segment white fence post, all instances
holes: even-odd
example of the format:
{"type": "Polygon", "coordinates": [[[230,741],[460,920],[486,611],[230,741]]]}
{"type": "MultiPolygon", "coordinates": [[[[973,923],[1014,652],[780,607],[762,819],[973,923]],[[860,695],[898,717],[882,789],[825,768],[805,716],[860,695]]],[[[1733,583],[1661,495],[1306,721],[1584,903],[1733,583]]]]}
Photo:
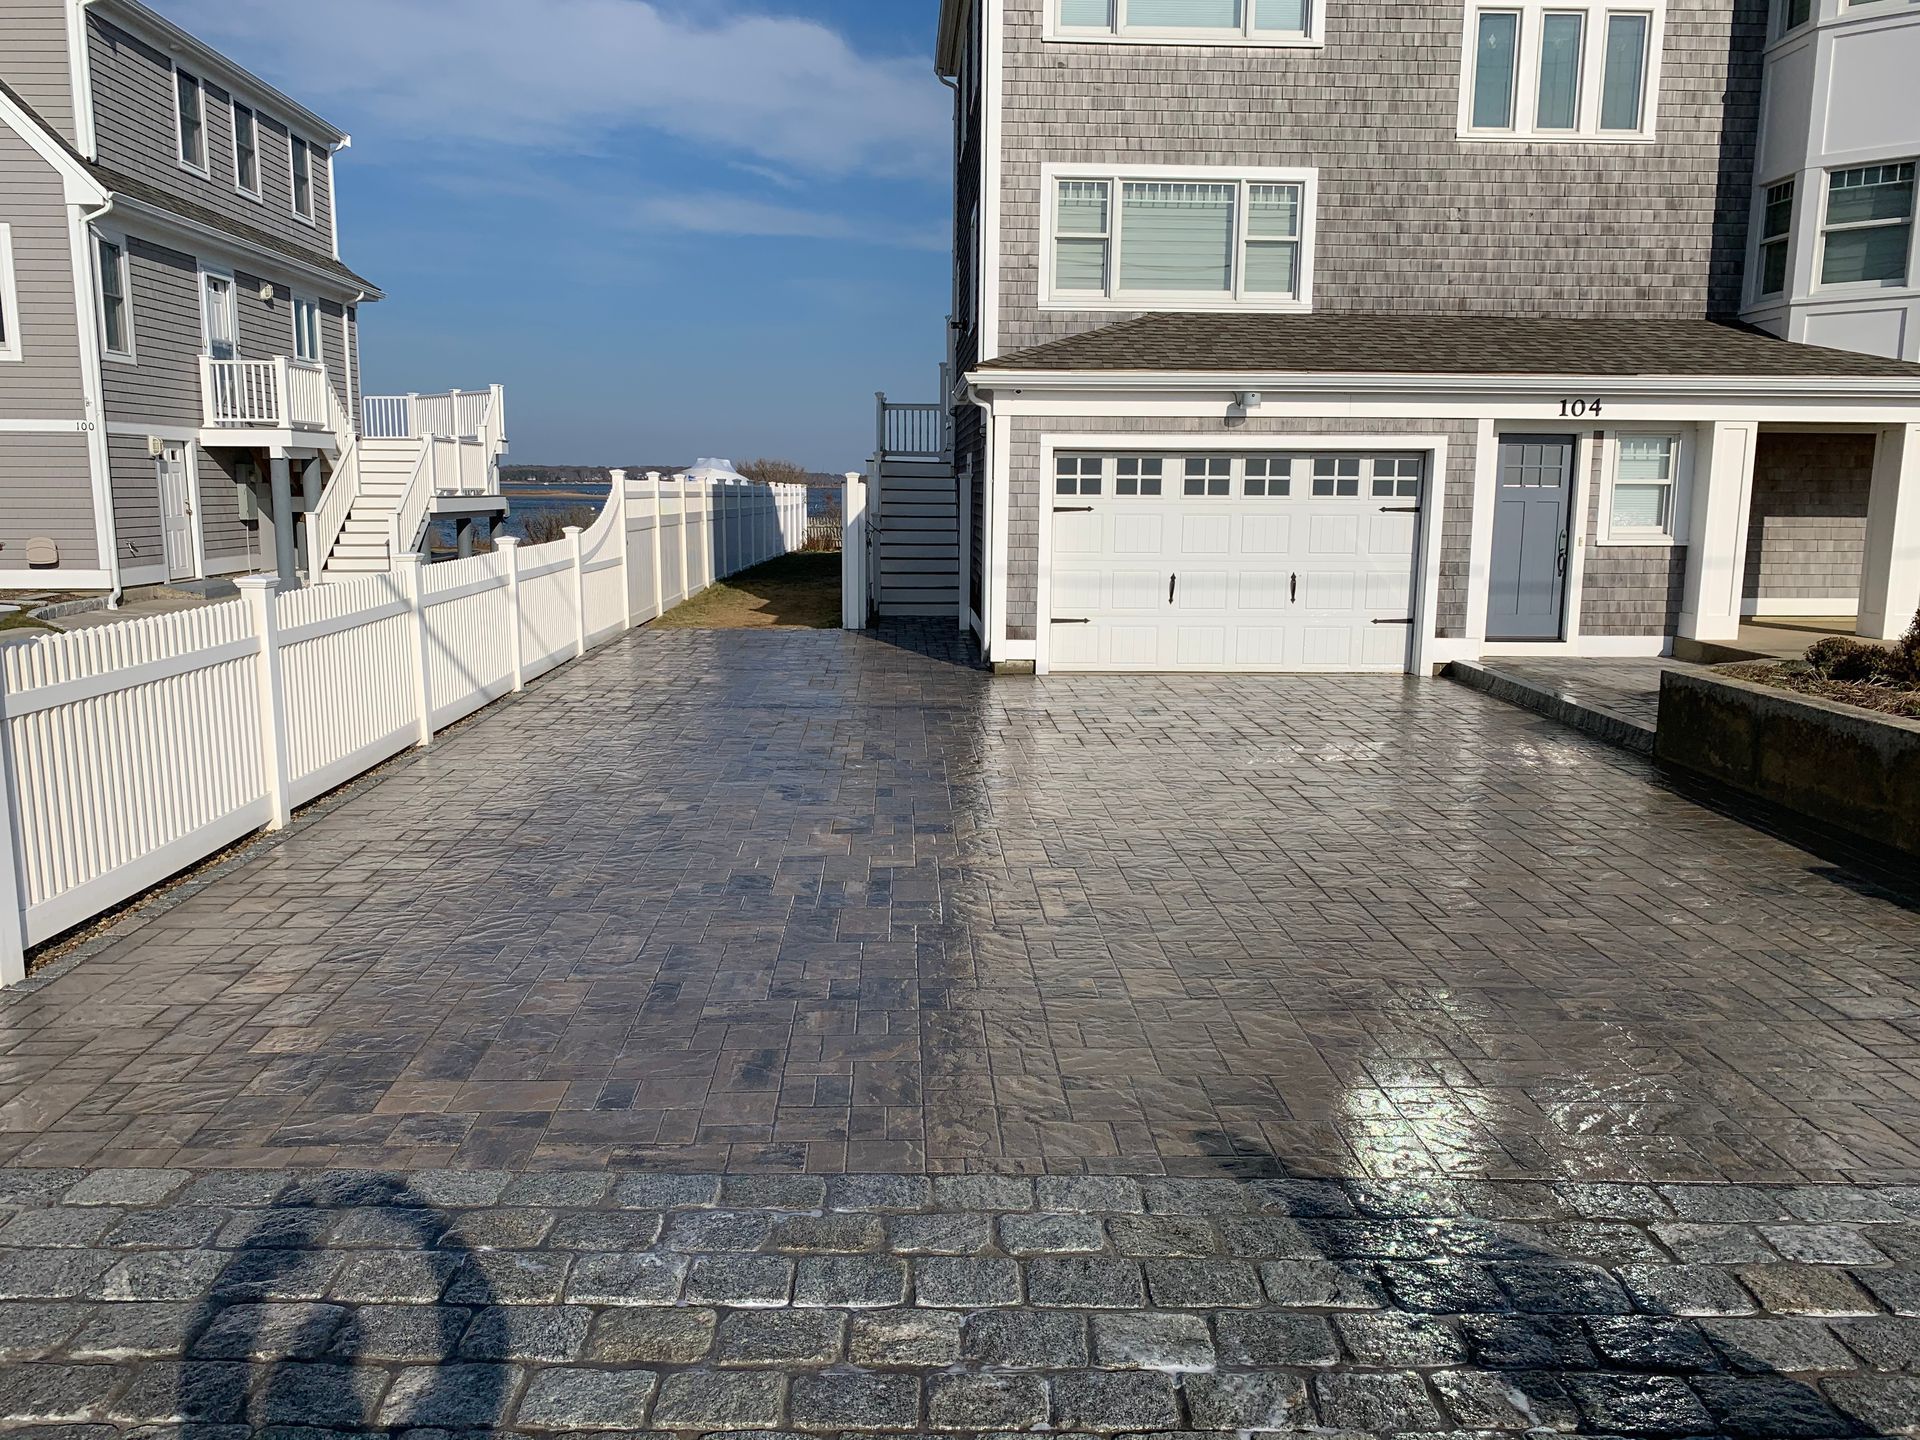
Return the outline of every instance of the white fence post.
{"type": "Polygon", "coordinates": [[[866,489],[865,477],[859,472],[847,472],[844,477],[843,498],[843,542],[842,556],[843,628],[858,630],[866,627],[866,489]]]}
{"type": "Polygon", "coordinates": [[[419,715],[418,746],[425,749],[431,744],[433,733],[431,686],[427,660],[427,626],[424,599],[424,558],[416,552],[397,557],[395,572],[411,611],[410,646],[416,703],[419,715]]]}
{"type": "Polygon", "coordinates": [[[25,890],[21,854],[19,806],[14,786],[4,679],[0,681],[0,987],[14,985],[25,978],[25,890]]]}
{"type": "Polygon", "coordinates": [[[278,576],[246,575],[235,582],[251,611],[253,633],[261,644],[256,659],[258,720],[262,768],[269,806],[269,830],[283,829],[290,821],[290,782],[284,682],[279,657],[279,630],[277,608],[278,576]]]}
{"type": "Polygon", "coordinates": [[[586,607],[584,562],[582,538],[583,532],[579,526],[566,526],[562,532],[569,543],[573,580],[573,603],[575,627],[575,659],[586,654],[586,607]]]}
{"type": "Polygon", "coordinates": [[[608,505],[615,507],[613,524],[617,527],[622,624],[623,630],[632,630],[634,622],[630,577],[631,566],[629,521],[627,498],[627,472],[623,469],[613,469],[611,473],[612,486],[608,505]]]}
{"type": "Polygon", "coordinates": [[[521,542],[517,537],[507,536],[495,541],[497,550],[504,555],[508,584],[508,599],[511,660],[513,691],[517,693],[525,690],[524,651],[522,629],[520,566],[518,552],[521,542]]]}
{"type": "Polygon", "coordinates": [[[679,572],[683,603],[693,597],[691,578],[688,537],[689,519],[687,495],[691,485],[690,478],[684,473],[676,477],[679,496],[679,523],[677,529],[680,554],[679,572]]]}
{"type": "Polygon", "coordinates": [[[656,618],[664,613],[664,586],[662,573],[663,555],[660,529],[662,510],[660,495],[661,476],[659,472],[647,472],[654,523],[651,530],[652,552],[652,570],[654,593],[654,611],[656,618]]]}

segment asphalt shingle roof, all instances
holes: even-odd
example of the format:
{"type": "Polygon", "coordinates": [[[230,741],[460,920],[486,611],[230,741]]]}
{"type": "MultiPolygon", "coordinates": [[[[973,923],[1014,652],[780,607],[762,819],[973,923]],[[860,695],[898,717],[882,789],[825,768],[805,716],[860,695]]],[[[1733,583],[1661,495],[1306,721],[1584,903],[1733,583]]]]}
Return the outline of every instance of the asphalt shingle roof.
{"type": "Polygon", "coordinates": [[[1089,332],[1003,355],[979,367],[983,371],[1045,371],[1313,373],[1444,375],[1570,375],[1604,377],[1920,378],[1920,364],[1788,342],[1744,326],[1701,319],[1591,319],[1335,312],[1293,315],[1164,313],[1140,316],[1089,332]]]}

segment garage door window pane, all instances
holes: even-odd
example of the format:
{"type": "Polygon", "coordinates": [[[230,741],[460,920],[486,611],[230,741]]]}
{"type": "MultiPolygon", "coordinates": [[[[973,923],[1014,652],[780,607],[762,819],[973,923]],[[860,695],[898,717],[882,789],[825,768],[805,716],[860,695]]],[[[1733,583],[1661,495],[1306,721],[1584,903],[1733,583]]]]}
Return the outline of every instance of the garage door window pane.
{"type": "Polygon", "coordinates": [[[1255,456],[1245,462],[1244,492],[1247,496],[1273,498],[1289,496],[1291,488],[1291,459],[1255,456]]]}
{"type": "Polygon", "coordinates": [[[1125,496],[1161,496],[1163,487],[1163,461],[1159,459],[1123,458],[1117,460],[1115,494],[1125,496]]]}
{"type": "Polygon", "coordinates": [[[1056,494],[1064,496],[1083,495],[1098,495],[1102,492],[1103,469],[1104,463],[1099,457],[1061,457],[1056,462],[1056,494]]]}
{"type": "Polygon", "coordinates": [[[1359,457],[1321,457],[1314,460],[1313,494],[1317,497],[1357,497],[1360,492],[1360,473],[1361,461],[1359,457]]]}
{"type": "Polygon", "coordinates": [[[1403,458],[1382,458],[1374,462],[1372,491],[1374,498],[1419,498],[1423,462],[1416,457],[1403,458]]]}
{"type": "Polygon", "coordinates": [[[1123,189],[1120,247],[1120,288],[1122,292],[1156,293],[1230,293],[1232,289],[1236,185],[1162,182],[1130,182],[1123,189]]]}
{"type": "Polygon", "coordinates": [[[1228,458],[1192,458],[1185,461],[1184,492],[1189,497],[1218,497],[1231,495],[1232,461],[1228,458]]]}

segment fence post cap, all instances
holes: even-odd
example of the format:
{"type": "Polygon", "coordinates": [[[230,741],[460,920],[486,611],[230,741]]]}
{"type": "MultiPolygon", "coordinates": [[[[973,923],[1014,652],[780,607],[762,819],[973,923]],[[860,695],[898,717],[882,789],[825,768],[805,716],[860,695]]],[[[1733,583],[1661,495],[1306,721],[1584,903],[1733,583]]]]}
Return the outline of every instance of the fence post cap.
{"type": "Polygon", "coordinates": [[[618,485],[622,485],[626,483],[628,476],[628,472],[622,468],[617,468],[610,471],[610,478],[612,483],[618,485]]]}
{"type": "Polygon", "coordinates": [[[844,478],[848,481],[852,482],[863,481],[865,478],[865,473],[860,471],[851,471],[849,472],[844,472],[844,478]]]}
{"type": "Polygon", "coordinates": [[[645,472],[647,480],[657,484],[662,478],[661,472],[654,470],[650,470],[645,472]]]}
{"type": "Polygon", "coordinates": [[[509,535],[496,538],[493,542],[497,548],[508,549],[517,549],[523,541],[518,537],[509,535]]]}
{"type": "Polygon", "coordinates": [[[582,527],[570,525],[562,527],[562,531],[563,535],[571,537],[579,536],[584,533],[582,527]]]}
{"type": "Polygon", "coordinates": [[[254,592],[277,593],[280,585],[280,576],[273,574],[249,574],[235,578],[234,584],[243,592],[254,592]]]}
{"type": "Polygon", "coordinates": [[[425,563],[425,558],[416,552],[407,552],[396,557],[394,561],[394,570],[401,570],[417,569],[423,567],[425,563]]]}

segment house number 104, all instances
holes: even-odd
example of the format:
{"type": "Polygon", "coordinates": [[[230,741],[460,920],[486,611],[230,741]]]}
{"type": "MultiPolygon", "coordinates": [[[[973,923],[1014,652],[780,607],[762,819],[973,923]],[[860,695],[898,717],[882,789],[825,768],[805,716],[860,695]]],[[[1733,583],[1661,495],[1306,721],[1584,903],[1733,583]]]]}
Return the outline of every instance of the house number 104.
{"type": "Polygon", "coordinates": [[[1560,403],[1560,418],[1569,418],[1600,417],[1603,412],[1602,402],[1598,399],[1563,399],[1560,403]]]}

